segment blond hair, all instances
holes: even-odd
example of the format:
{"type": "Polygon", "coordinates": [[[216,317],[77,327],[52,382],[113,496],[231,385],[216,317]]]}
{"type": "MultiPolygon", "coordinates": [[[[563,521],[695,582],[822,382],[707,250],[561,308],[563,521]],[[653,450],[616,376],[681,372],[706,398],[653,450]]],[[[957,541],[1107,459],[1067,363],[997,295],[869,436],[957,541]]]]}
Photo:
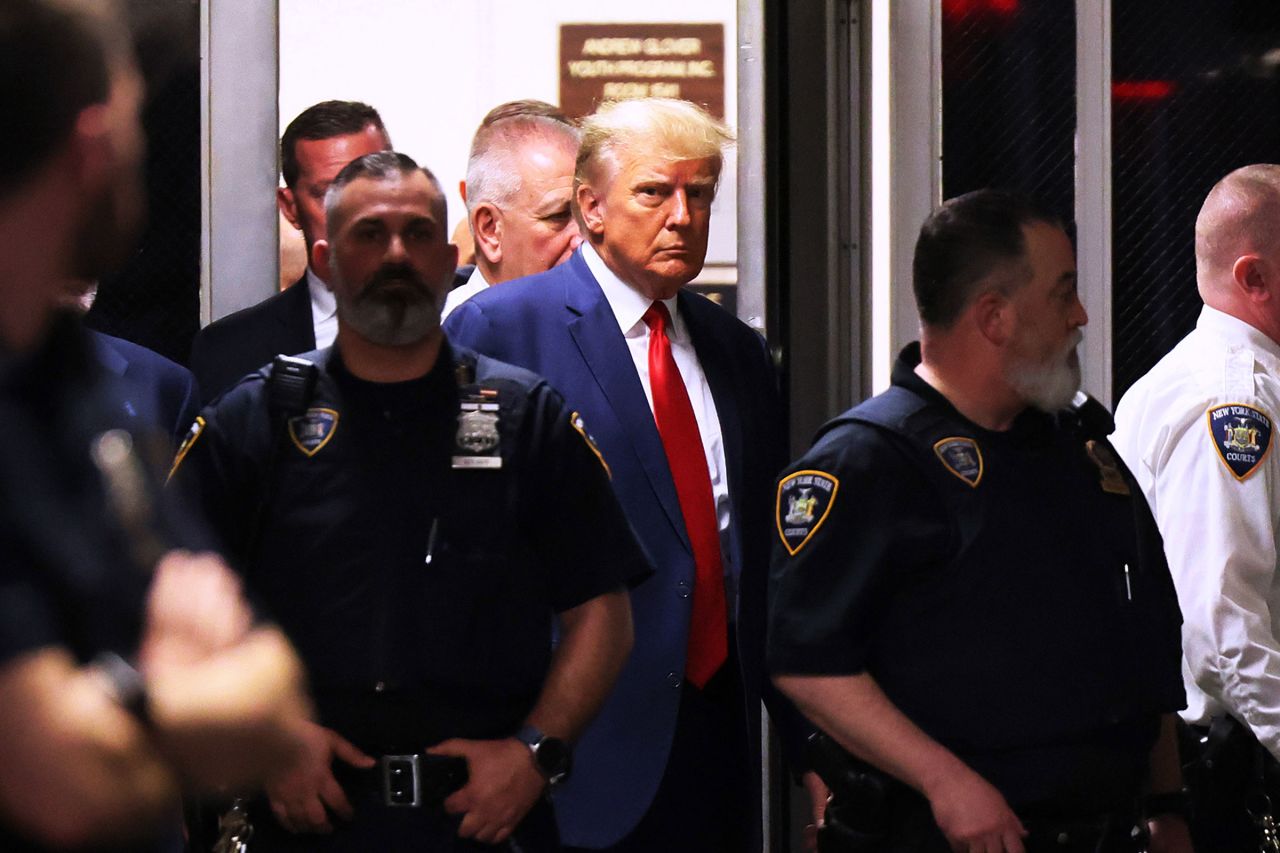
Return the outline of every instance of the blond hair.
{"type": "Polygon", "coordinates": [[[576,162],[575,179],[579,184],[600,176],[599,166],[605,162],[616,167],[619,153],[642,154],[672,161],[714,158],[719,170],[724,148],[734,141],[732,131],[702,108],[688,101],[666,98],[644,98],[605,102],[581,123],[582,139],[576,162]]]}

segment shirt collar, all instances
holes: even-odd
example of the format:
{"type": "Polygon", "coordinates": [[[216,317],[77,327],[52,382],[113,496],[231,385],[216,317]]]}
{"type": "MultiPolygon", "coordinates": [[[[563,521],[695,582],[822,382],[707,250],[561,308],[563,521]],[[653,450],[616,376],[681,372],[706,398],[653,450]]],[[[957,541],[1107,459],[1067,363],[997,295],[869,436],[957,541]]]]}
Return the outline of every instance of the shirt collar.
{"type": "Polygon", "coordinates": [[[1242,336],[1253,349],[1265,351],[1273,358],[1280,360],[1280,345],[1260,330],[1241,319],[1205,305],[1202,309],[1196,327],[1231,341],[1238,341],[1242,336]]]}
{"type": "MultiPolygon", "coordinates": [[[[610,269],[591,245],[584,241],[579,249],[590,271],[600,286],[624,337],[637,337],[645,332],[643,316],[653,301],[625,282],[610,269]]],[[[667,307],[672,323],[668,330],[668,339],[679,341],[685,340],[685,328],[677,308],[677,297],[661,300],[667,307]]]]}
{"type": "Polygon", "coordinates": [[[490,285],[477,264],[473,269],[467,280],[462,286],[465,287],[474,287],[478,289],[486,288],[490,285]]]}
{"type": "Polygon", "coordinates": [[[336,298],[325,282],[318,277],[308,265],[306,272],[306,277],[311,301],[313,318],[317,320],[326,320],[336,315],[336,298]]]}

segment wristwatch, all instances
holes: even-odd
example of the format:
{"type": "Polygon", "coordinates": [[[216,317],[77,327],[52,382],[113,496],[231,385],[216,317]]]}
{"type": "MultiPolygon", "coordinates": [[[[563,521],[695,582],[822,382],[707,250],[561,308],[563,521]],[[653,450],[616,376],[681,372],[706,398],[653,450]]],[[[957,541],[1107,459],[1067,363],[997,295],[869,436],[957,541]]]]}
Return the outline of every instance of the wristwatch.
{"type": "Polygon", "coordinates": [[[570,747],[561,739],[545,735],[535,726],[525,725],[515,735],[516,739],[528,746],[533,756],[535,767],[551,787],[561,783],[568,777],[572,764],[570,747]]]}

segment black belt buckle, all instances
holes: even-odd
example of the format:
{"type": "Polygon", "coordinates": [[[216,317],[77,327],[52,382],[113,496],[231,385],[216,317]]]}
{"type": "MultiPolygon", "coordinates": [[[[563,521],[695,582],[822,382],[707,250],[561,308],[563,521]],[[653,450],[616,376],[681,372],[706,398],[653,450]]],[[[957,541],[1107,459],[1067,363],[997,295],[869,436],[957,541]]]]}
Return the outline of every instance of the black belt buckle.
{"type": "Polygon", "coordinates": [[[385,755],[380,758],[379,765],[384,806],[389,807],[421,807],[423,802],[422,791],[422,763],[421,756],[417,754],[385,755]]]}

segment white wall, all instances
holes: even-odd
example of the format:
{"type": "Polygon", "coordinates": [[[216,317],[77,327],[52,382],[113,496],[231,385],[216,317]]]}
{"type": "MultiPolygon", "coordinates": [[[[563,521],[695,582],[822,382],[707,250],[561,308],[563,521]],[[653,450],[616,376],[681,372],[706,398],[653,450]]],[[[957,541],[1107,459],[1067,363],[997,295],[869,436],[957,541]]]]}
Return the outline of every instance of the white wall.
{"type": "MultiPolygon", "coordinates": [[[[465,217],[456,188],[464,173],[471,134],[489,108],[518,98],[536,98],[556,103],[559,96],[559,24],[564,23],[723,23],[725,28],[725,110],[729,126],[736,126],[736,0],[646,0],[642,3],[590,0],[279,0],[280,48],[279,112],[281,129],[308,105],[327,99],[362,100],[378,108],[397,148],[433,170],[449,190],[450,228],[465,217]]],[[[708,263],[736,263],[736,158],[729,154],[713,214],[708,263]]]]}

